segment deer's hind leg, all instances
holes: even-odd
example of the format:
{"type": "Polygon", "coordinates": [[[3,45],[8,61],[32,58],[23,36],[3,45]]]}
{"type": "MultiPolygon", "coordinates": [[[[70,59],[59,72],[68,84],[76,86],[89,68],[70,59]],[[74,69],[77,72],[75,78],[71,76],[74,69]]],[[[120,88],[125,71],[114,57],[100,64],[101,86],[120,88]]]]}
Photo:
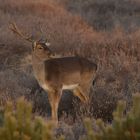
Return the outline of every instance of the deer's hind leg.
{"type": "Polygon", "coordinates": [[[83,102],[87,102],[88,100],[88,98],[84,93],[83,91],[79,86],[73,90],[73,92],[75,96],[79,97],[79,99],[83,102]]]}
{"type": "Polygon", "coordinates": [[[62,93],[62,89],[54,89],[56,90],[49,91],[48,94],[49,100],[51,107],[51,113],[52,115],[51,114],[52,120],[53,120],[57,122],[58,120],[58,108],[62,93]]]}

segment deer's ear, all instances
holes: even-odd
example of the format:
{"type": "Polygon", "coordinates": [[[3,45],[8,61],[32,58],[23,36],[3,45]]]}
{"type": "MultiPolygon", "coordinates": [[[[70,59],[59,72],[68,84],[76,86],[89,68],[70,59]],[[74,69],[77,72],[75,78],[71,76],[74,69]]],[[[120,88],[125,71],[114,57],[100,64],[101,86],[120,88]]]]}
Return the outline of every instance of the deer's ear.
{"type": "Polygon", "coordinates": [[[33,43],[33,47],[35,47],[37,44],[35,40],[33,43]]]}
{"type": "Polygon", "coordinates": [[[47,47],[51,45],[49,42],[46,42],[45,44],[47,47]]]}
{"type": "Polygon", "coordinates": [[[35,49],[37,44],[35,40],[32,45],[32,49],[34,50],[35,49]]]}

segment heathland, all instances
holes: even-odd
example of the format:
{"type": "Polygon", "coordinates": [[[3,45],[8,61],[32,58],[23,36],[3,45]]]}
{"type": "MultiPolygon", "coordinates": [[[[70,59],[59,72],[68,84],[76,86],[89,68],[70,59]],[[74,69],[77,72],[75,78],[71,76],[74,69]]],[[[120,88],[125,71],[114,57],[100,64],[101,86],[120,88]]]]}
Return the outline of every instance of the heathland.
{"type": "Polygon", "coordinates": [[[133,103],[132,98],[133,95],[140,92],[140,4],[139,0],[92,0],[35,0],[4,0],[6,1],[0,0],[0,104],[1,106],[5,105],[7,101],[12,101],[16,107],[17,99],[22,96],[32,104],[33,108],[33,114],[42,116],[45,119],[50,117],[50,107],[47,95],[43,90],[39,90],[37,83],[34,77],[32,69],[31,50],[31,44],[14,35],[9,29],[9,24],[14,21],[24,33],[31,35],[37,40],[41,38],[48,38],[51,44],[51,49],[59,55],[66,56],[72,56],[76,55],[84,57],[98,64],[98,69],[96,78],[94,82],[94,86],[91,92],[92,97],[89,105],[85,107],[78,98],[74,97],[70,91],[64,91],[59,107],[59,118],[60,122],[64,122],[60,126],[57,132],[58,134],[64,134],[68,140],[78,139],[80,135],[85,134],[85,128],[78,122],[87,117],[94,119],[100,118],[107,123],[111,123],[113,118],[112,112],[116,109],[117,101],[122,100],[126,102],[126,107],[125,112],[129,111],[133,103]]]}

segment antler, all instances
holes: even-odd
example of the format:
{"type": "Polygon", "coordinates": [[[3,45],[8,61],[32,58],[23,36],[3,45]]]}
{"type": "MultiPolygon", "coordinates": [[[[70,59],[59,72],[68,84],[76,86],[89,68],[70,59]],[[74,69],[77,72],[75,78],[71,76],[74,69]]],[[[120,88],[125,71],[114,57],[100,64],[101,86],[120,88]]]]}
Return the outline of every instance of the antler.
{"type": "Polygon", "coordinates": [[[43,34],[43,30],[41,24],[39,22],[39,27],[41,34],[43,34]]]}
{"type": "MultiPolygon", "coordinates": [[[[51,45],[50,44],[48,40],[49,37],[50,39],[50,35],[48,38],[43,38],[43,36],[42,36],[40,40],[38,40],[41,41],[43,39],[44,39],[44,40],[47,45],[51,45]]],[[[42,33],[44,32],[42,27],[40,23],[39,24],[39,30],[42,35],[44,34],[42,33]]],[[[45,32],[47,30],[45,27],[45,32]]]]}
{"type": "Polygon", "coordinates": [[[20,30],[15,23],[12,23],[9,25],[9,29],[13,31],[13,33],[17,34],[24,39],[30,42],[34,42],[34,40],[32,40],[30,36],[24,35],[20,30]]]}

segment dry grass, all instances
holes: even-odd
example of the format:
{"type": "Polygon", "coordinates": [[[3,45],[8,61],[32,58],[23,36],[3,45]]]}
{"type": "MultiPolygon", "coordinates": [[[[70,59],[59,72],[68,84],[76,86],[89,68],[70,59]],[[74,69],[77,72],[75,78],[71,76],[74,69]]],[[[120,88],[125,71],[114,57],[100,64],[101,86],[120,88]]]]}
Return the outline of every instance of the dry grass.
{"type": "Polygon", "coordinates": [[[91,89],[91,100],[88,106],[81,105],[81,102],[68,91],[65,91],[59,106],[59,116],[60,120],[65,120],[69,125],[76,121],[75,126],[63,126],[68,124],[63,124],[59,131],[66,134],[68,139],[79,139],[80,134],[84,133],[84,128],[80,125],[79,127],[78,119],[81,119],[86,116],[93,118],[101,118],[107,121],[111,121],[112,117],[112,111],[115,109],[117,101],[121,99],[127,101],[128,110],[131,104],[131,99],[132,93],[140,92],[140,42],[139,40],[140,36],[139,24],[137,21],[139,14],[138,8],[139,6],[138,1],[134,2],[131,11],[137,11],[130,16],[128,15],[129,11],[130,1],[127,1],[126,5],[118,2],[116,8],[117,14],[113,19],[119,19],[123,22],[121,18],[123,11],[128,11],[122,16],[128,19],[133,18],[134,27],[133,30],[126,30],[130,25],[117,24],[114,20],[103,23],[113,29],[109,30],[104,30],[104,25],[101,28],[100,24],[106,20],[99,17],[104,15],[98,13],[103,5],[106,11],[105,15],[109,13],[109,7],[113,8],[115,0],[109,3],[105,0],[100,3],[96,1],[93,5],[91,1],[81,3],[78,0],[75,6],[76,1],[72,1],[64,6],[57,1],[45,0],[47,1],[39,0],[34,1],[32,0],[5,0],[4,2],[0,0],[0,46],[0,104],[4,104],[8,100],[16,101],[17,98],[23,95],[29,100],[33,102],[34,112],[43,116],[50,116],[50,107],[48,103],[47,95],[43,90],[39,90],[35,79],[32,72],[30,53],[31,49],[30,48],[31,44],[29,44],[12,34],[8,28],[8,26],[11,21],[15,21],[22,30],[26,33],[33,34],[34,38],[39,39],[41,36],[48,37],[52,45],[51,49],[62,55],[78,55],[83,56],[98,64],[98,71],[93,91],[91,89]],[[79,10],[85,5],[84,9],[89,9],[89,5],[96,16],[91,17],[90,13],[86,10],[79,10]],[[44,33],[40,33],[39,25],[41,25],[44,33]],[[97,27],[95,20],[99,16],[97,27]],[[98,4],[96,11],[92,8],[98,4]],[[72,103],[72,99],[77,100],[72,103]],[[112,27],[112,21],[115,23],[112,27]],[[71,129],[71,133],[67,132],[71,129]],[[30,94],[31,90],[34,93],[30,94]],[[76,15],[72,13],[78,13],[76,15]],[[79,112],[79,107],[81,108],[79,112]]]}
{"type": "Polygon", "coordinates": [[[87,1],[81,0],[70,0],[72,1],[66,0],[56,0],[58,1],[67,8],[67,9],[75,14],[80,14],[88,23],[88,24],[92,25],[95,29],[100,30],[108,30],[112,29],[116,26],[121,25],[124,29],[129,30],[135,29],[139,27],[140,23],[139,21],[140,15],[140,4],[139,0],[117,0],[85,0],[87,1]]]}

